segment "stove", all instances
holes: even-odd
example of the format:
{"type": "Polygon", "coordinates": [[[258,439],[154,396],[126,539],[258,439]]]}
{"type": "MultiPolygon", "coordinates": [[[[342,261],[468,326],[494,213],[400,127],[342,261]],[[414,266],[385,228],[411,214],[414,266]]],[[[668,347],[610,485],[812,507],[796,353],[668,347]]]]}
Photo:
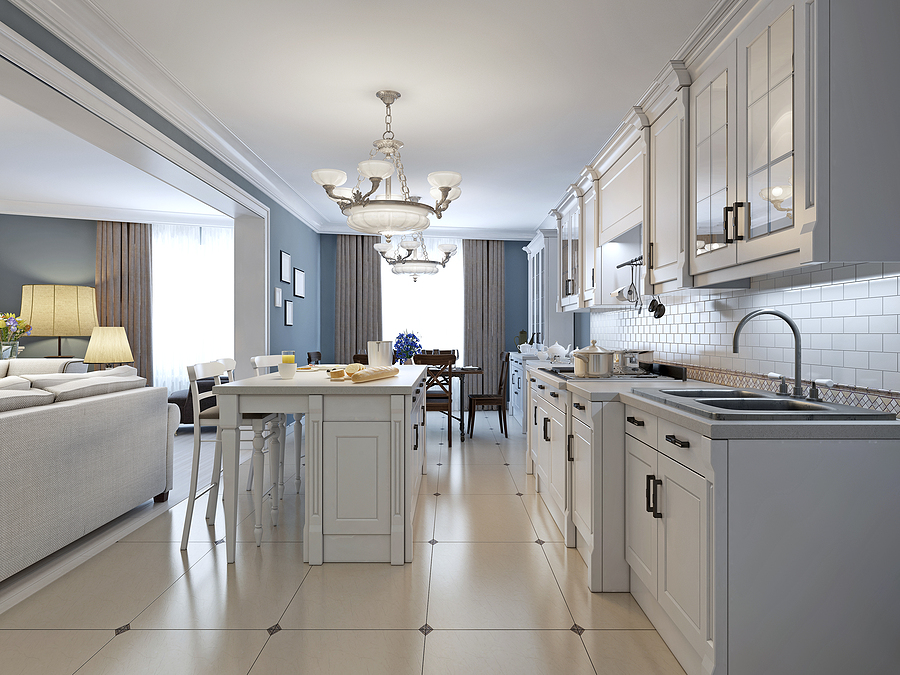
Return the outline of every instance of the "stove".
{"type": "Polygon", "coordinates": [[[640,369],[630,373],[620,374],[613,374],[605,378],[575,378],[573,365],[558,365],[547,367],[540,367],[539,369],[563,380],[578,379],[597,381],[618,381],[656,379],[660,378],[686,380],[686,369],[676,366],[668,366],[660,364],[643,364],[640,369]]]}

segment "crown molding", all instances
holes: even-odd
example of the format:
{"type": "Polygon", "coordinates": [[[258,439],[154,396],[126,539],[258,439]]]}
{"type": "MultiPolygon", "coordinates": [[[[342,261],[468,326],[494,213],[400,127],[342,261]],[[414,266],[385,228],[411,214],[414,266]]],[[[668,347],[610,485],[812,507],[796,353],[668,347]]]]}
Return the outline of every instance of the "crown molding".
{"type": "Polygon", "coordinates": [[[0,200],[0,213],[11,215],[82,220],[104,220],[109,221],[220,227],[233,227],[233,219],[223,215],[211,215],[165,212],[137,209],[38,202],[28,202],[8,200],[0,200]]]}
{"type": "Polygon", "coordinates": [[[327,220],[232,132],[158,61],[126,33],[117,23],[90,0],[68,0],[64,4],[53,0],[9,0],[16,6],[81,55],[254,186],[273,199],[315,231],[320,232],[329,224],[327,220]]]}

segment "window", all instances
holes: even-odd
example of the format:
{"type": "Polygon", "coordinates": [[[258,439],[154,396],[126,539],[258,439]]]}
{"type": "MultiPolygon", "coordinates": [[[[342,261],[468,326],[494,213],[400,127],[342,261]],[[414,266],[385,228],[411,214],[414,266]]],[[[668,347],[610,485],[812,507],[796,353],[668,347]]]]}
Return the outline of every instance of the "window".
{"type": "Polygon", "coordinates": [[[401,332],[413,332],[419,337],[425,349],[458,349],[460,354],[459,363],[464,363],[463,346],[464,308],[462,239],[426,237],[424,238],[430,260],[442,260],[442,255],[436,247],[442,243],[457,244],[457,254],[435,275],[419,277],[415,283],[410,276],[393,274],[389,265],[384,262],[381,273],[382,291],[383,340],[392,340],[401,332]]]}
{"type": "Polygon", "coordinates": [[[152,332],[154,385],[168,387],[170,392],[188,388],[187,365],[234,356],[234,273],[233,230],[229,228],[154,224],[152,228],[152,332]]]}

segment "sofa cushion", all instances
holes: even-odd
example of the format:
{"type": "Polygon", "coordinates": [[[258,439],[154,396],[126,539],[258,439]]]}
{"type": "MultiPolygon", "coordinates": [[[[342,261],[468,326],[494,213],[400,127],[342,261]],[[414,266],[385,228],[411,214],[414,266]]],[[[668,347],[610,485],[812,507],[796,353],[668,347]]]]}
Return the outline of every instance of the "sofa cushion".
{"type": "Polygon", "coordinates": [[[9,359],[0,359],[0,378],[7,376],[7,374],[9,359]]]}
{"type": "Polygon", "coordinates": [[[8,376],[6,377],[0,377],[0,390],[26,390],[32,387],[30,381],[24,378],[16,376],[8,376]]]}
{"type": "Polygon", "coordinates": [[[27,390],[0,390],[0,412],[2,412],[37,406],[45,405],[54,402],[55,394],[42,390],[29,389],[27,390]]]}
{"type": "Polygon", "coordinates": [[[143,388],[146,384],[146,378],[134,376],[127,377],[96,377],[86,378],[54,386],[47,387],[47,391],[54,395],[57,402],[89,397],[132,389],[143,388]]]}
{"type": "Polygon", "coordinates": [[[46,389],[78,380],[89,378],[112,376],[137,376],[137,371],[134,367],[128,366],[120,366],[113,369],[79,373],[63,373],[35,374],[23,375],[23,377],[31,382],[31,386],[37,388],[46,389]]]}
{"type": "Polygon", "coordinates": [[[72,372],[76,370],[87,369],[82,359],[68,358],[23,358],[9,359],[7,375],[45,374],[50,373],[72,372]]]}

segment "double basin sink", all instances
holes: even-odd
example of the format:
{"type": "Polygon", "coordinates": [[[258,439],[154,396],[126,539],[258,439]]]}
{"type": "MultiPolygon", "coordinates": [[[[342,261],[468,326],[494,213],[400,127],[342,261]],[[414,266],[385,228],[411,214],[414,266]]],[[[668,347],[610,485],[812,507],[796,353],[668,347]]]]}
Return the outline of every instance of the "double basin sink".
{"type": "Polygon", "coordinates": [[[856,420],[897,420],[893,413],[852,406],[793,398],[758,390],[742,389],[687,388],[681,389],[636,389],[632,392],[645,398],[701,416],[716,420],[747,421],[761,421],[782,420],[791,421],[856,420]]]}

